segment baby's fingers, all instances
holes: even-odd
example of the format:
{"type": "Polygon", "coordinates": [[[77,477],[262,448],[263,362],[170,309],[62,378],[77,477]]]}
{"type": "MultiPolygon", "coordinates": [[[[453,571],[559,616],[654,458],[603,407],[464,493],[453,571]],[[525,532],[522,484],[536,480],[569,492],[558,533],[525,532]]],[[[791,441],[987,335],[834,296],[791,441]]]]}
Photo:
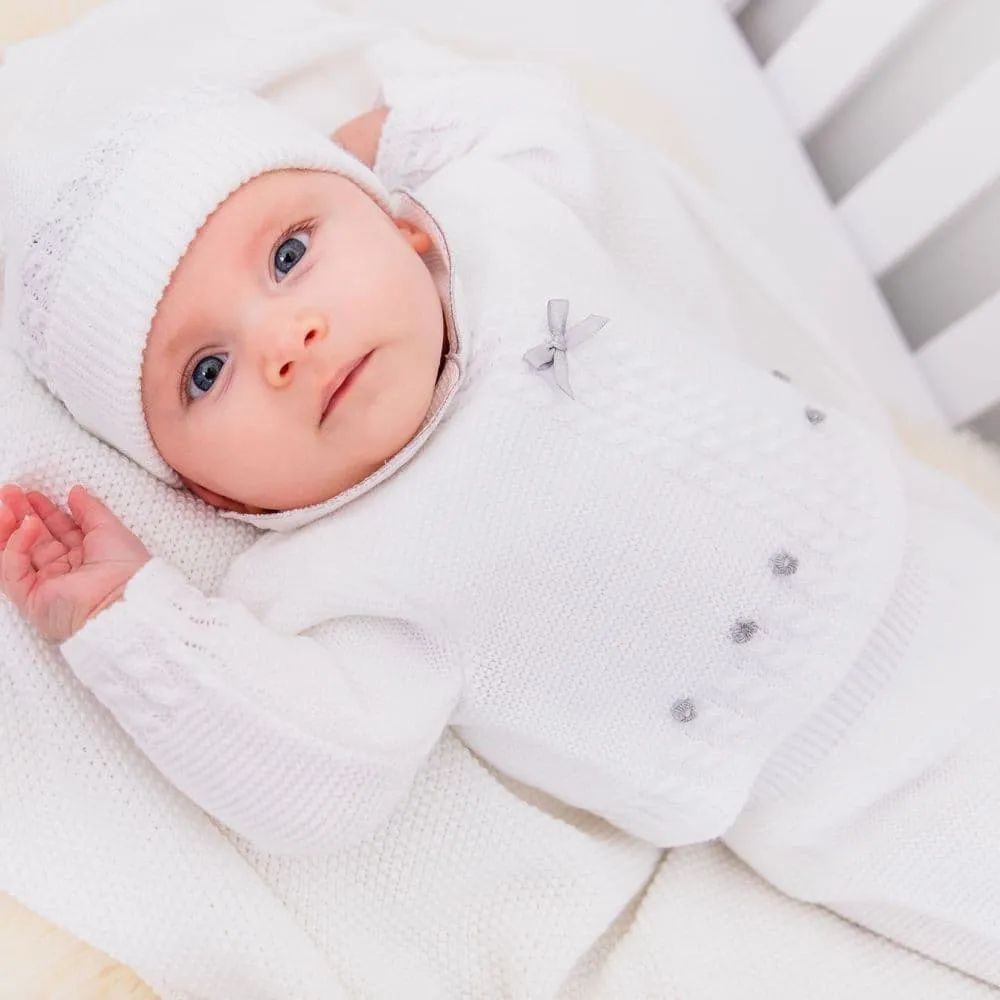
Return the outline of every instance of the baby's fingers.
{"type": "Polygon", "coordinates": [[[26,518],[30,516],[35,523],[32,548],[30,554],[32,563],[35,569],[41,569],[51,563],[65,556],[68,550],[64,544],[53,536],[44,519],[40,518],[29,502],[26,518]]]}
{"type": "Polygon", "coordinates": [[[35,516],[28,515],[9,538],[0,558],[0,582],[5,593],[18,607],[23,607],[31,590],[36,573],[31,556],[32,550],[39,536],[42,526],[40,520],[35,516]]]}
{"type": "Polygon", "coordinates": [[[58,507],[45,494],[35,491],[27,493],[27,498],[36,515],[40,518],[51,535],[67,549],[73,548],[83,542],[83,534],[75,520],[58,507]]]}
{"type": "Polygon", "coordinates": [[[0,552],[1,554],[11,536],[17,528],[19,521],[10,506],[4,503],[0,499],[0,552]]]}
{"type": "Polygon", "coordinates": [[[8,484],[0,487],[0,502],[12,512],[18,525],[24,517],[33,511],[22,488],[18,486],[8,484]]]}

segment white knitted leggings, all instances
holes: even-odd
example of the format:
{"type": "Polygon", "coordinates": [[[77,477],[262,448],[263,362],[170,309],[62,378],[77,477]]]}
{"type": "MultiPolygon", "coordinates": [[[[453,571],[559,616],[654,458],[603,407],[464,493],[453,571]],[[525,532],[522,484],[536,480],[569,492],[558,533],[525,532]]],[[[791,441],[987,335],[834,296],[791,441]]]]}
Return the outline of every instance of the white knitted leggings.
{"type": "Polygon", "coordinates": [[[839,693],[810,725],[782,748],[780,767],[764,777],[754,798],[724,838],[730,847],[776,887],[795,897],[820,903],[841,915],[931,957],[1000,986],[1000,517],[960,486],[928,470],[910,467],[905,471],[911,499],[909,556],[898,594],[851,680],[855,692],[876,674],[884,678],[867,704],[839,693]],[[795,759],[805,762],[796,774],[795,759]]]}

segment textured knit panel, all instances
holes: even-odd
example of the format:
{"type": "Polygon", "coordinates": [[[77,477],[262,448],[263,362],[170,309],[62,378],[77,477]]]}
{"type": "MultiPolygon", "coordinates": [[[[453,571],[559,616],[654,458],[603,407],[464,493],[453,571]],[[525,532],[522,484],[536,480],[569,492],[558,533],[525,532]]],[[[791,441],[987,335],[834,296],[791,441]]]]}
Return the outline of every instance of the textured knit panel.
{"type": "Polygon", "coordinates": [[[442,998],[552,997],[573,967],[650,880],[661,853],[588,815],[582,814],[495,774],[469,752],[454,735],[448,732],[416,778],[409,800],[376,835],[354,848],[306,859],[246,854],[298,922],[329,957],[353,997],[434,1000],[442,998]]]}

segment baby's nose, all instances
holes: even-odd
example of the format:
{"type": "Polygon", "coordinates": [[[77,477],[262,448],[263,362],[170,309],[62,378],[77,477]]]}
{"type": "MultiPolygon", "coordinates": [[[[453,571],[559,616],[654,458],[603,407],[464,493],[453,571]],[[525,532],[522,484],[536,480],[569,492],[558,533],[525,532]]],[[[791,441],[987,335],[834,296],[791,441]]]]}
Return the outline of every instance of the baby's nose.
{"type": "Polygon", "coordinates": [[[277,387],[284,385],[293,379],[297,365],[307,357],[310,351],[325,338],[327,331],[326,321],[320,313],[309,312],[298,315],[269,333],[265,332],[263,338],[266,345],[263,355],[265,376],[270,383],[277,387]]]}

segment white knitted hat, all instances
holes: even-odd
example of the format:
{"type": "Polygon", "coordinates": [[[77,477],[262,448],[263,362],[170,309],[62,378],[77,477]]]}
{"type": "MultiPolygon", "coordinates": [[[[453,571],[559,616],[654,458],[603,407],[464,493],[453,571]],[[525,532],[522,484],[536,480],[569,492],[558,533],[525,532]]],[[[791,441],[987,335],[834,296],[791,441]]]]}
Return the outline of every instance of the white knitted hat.
{"type": "Polygon", "coordinates": [[[17,136],[5,151],[0,228],[6,251],[3,333],[33,372],[64,403],[78,423],[164,481],[177,485],[180,481],[154,448],[143,414],[140,387],[142,357],[155,310],[175,268],[205,220],[232,192],[262,172],[290,168],[326,170],[350,178],[388,211],[389,196],[371,171],[317,130],[250,93],[212,89],[167,97],[156,104],[137,108],[99,132],[84,150],[60,147],[59,137],[17,136]]]}

